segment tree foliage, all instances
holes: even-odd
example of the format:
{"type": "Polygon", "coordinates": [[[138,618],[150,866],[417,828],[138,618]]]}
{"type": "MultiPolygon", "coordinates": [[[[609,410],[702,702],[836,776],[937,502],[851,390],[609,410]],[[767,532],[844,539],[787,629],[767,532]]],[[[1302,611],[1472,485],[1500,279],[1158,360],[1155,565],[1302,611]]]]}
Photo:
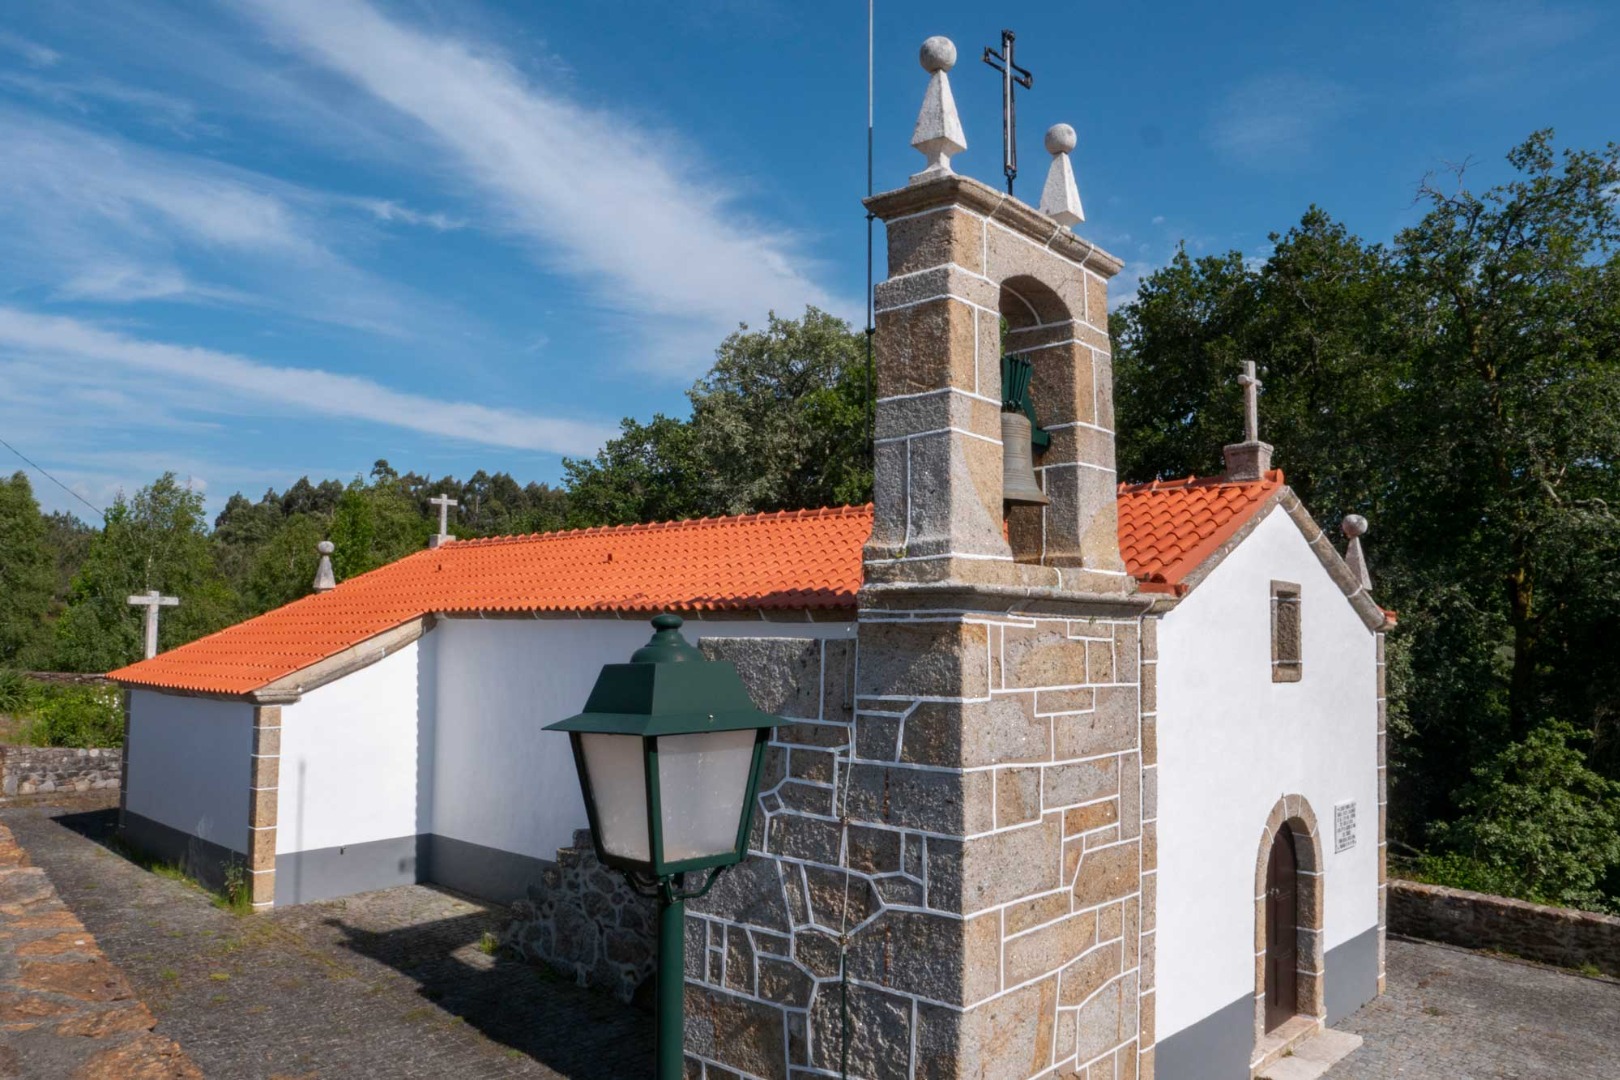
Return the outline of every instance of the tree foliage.
{"type": "Polygon", "coordinates": [[[129,499],[119,496],[108,510],[103,530],[91,539],[85,560],[74,579],[67,609],[55,625],[55,653],[58,666],[71,671],[103,671],[141,658],[143,635],[143,611],[126,603],[129,596],[153,589],[183,599],[179,607],[165,609],[159,623],[159,648],[166,649],[224,627],[238,614],[231,591],[214,564],[201,493],[180,485],[173,473],[167,473],[129,499]]]}
{"type": "Polygon", "coordinates": [[[25,474],[20,471],[0,481],[0,665],[31,666],[37,660],[55,590],[56,564],[48,543],[49,530],[25,474]]]}
{"type": "MultiPolygon", "coordinates": [[[[1451,852],[1488,834],[1482,770],[1499,779],[1547,758],[1548,733],[1569,726],[1564,748],[1602,776],[1620,778],[1620,653],[1612,645],[1620,626],[1620,475],[1620,230],[1614,193],[1620,189],[1620,150],[1557,152],[1550,132],[1539,132],[1509,154],[1510,180],[1476,193],[1462,171],[1419,188],[1423,215],[1388,246],[1363,242],[1315,206],[1258,261],[1236,253],[1194,260],[1182,252],[1114,317],[1121,472],[1130,480],[1215,471],[1219,446],[1239,439],[1238,363],[1255,359],[1263,382],[1262,437],[1277,446],[1276,462],[1321,522],[1331,527],[1347,512],[1368,515],[1378,597],[1400,613],[1401,627],[1390,643],[1391,679],[1399,694],[1391,715],[1392,829],[1399,839],[1451,852]]],[[[1574,831],[1542,838],[1602,878],[1603,852],[1574,831]]],[[[1579,876],[1565,867],[1554,874],[1560,896],[1580,893],[1579,876]]],[[[1545,783],[1574,784],[1577,773],[1548,767],[1545,783]]],[[[1524,876],[1507,883],[1517,889],[1552,889],[1524,876]]],[[[1566,786],[1549,799],[1575,798],[1566,786]]]]}
{"type": "Polygon", "coordinates": [[[598,525],[858,503],[870,499],[871,475],[866,431],[864,339],[844,321],[812,307],[798,320],[772,316],[763,330],[739,329],[720,343],[712,370],[688,391],[692,417],[684,421],[657,414],[647,425],[626,418],[619,435],[592,459],[565,461],[571,525],[598,525]]]}
{"type": "Polygon", "coordinates": [[[1486,885],[1487,890],[1547,903],[1620,911],[1620,897],[1612,887],[1605,894],[1603,884],[1620,870],[1620,785],[1601,776],[1587,766],[1574,729],[1560,720],[1535,725],[1523,742],[1513,743],[1475,771],[1473,779],[1458,792],[1458,819],[1434,824],[1433,837],[1447,854],[1424,864],[1431,877],[1486,885]]]}

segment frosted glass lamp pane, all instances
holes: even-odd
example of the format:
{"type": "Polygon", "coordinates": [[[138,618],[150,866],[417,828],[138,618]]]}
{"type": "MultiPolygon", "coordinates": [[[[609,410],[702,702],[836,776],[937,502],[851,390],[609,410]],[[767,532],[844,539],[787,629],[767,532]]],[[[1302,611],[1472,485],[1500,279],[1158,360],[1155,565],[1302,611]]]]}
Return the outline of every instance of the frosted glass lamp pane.
{"type": "Polygon", "coordinates": [[[754,730],[730,731],[664,736],[658,739],[658,760],[665,863],[728,853],[735,850],[751,766],[756,735],[754,730]]]}
{"type": "Polygon", "coordinates": [[[605,853],[639,861],[650,861],[643,744],[639,736],[587,733],[580,736],[596,814],[601,845],[605,853]]]}

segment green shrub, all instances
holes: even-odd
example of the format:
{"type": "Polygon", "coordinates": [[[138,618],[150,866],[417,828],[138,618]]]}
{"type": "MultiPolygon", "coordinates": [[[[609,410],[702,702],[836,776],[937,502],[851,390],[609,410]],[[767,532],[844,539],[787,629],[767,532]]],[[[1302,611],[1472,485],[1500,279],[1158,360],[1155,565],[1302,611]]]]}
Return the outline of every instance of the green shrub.
{"type": "Polygon", "coordinates": [[[0,713],[11,714],[20,714],[26,712],[32,700],[33,690],[31,682],[20,672],[9,669],[0,669],[0,713]]]}
{"type": "Polygon", "coordinates": [[[26,717],[22,739],[30,745],[52,747],[116,748],[123,745],[124,726],[120,691],[114,686],[61,686],[39,685],[32,690],[30,703],[23,713],[26,717]]]}
{"type": "Polygon", "coordinates": [[[1620,869],[1620,786],[1588,768],[1573,728],[1562,721],[1548,721],[1480,767],[1457,795],[1458,821],[1432,825],[1430,836],[1440,854],[1419,859],[1419,871],[1435,882],[1543,903],[1599,911],[1620,910],[1620,899],[1605,894],[1604,881],[1620,869]]]}

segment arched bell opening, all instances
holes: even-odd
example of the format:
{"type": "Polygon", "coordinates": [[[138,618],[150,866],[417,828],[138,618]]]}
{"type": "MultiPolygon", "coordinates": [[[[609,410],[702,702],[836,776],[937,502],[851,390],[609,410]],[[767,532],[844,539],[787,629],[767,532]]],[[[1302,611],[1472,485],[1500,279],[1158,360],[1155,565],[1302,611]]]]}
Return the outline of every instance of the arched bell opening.
{"type": "Polygon", "coordinates": [[[1001,343],[1003,356],[1017,359],[1003,363],[1003,445],[1006,536],[1014,557],[1019,562],[1041,563],[1046,553],[1047,493],[1044,473],[1053,460],[1050,434],[1043,426],[1064,413],[1062,404],[1072,393],[1072,363],[1054,349],[1073,338],[1072,313],[1056,290],[1032,276],[1012,276],[1000,286],[1001,343]],[[1025,392],[1013,394],[1023,407],[1014,409],[1008,400],[1009,382],[1025,392]],[[1020,379],[1018,363],[1027,362],[1029,370],[1020,379]]]}

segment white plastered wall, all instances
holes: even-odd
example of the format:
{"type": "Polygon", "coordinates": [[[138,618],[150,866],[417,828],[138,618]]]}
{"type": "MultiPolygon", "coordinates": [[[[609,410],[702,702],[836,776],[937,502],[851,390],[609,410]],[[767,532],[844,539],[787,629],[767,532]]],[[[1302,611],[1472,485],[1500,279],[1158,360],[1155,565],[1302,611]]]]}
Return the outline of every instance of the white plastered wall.
{"type": "Polygon", "coordinates": [[[1317,817],[1325,865],[1324,944],[1329,951],[1377,923],[1377,819],[1375,641],[1285,511],[1277,507],[1160,623],[1158,639],[1159,855],[1156,954],[1160,1040],[1255,992],[1254,941],[1256,859],[1267,817],[1282,794],[1305,795],[1317,817]],[[1292,684],[1271,681],[1270,583],[1276,579],[1301,586],[1303,679],[1292,684]],[[1356,803],[1357,839],[1350,851],[1334,854],[1333,806],[1346,800],[1356,803]]]}
{"type": "MultiPolygon", "coordinates": [[[[442,619],[433,634],[438,663],[431,831],[437,835],[548,860],[587,823],[567,736],[540,729],[581,710],[603,664],[623,662],[652,635],[649,621],[640,618],[534,619],[442,619]]],[[[690,620],[682,631],[693,644],[703,637],[853,638],[854,623],[780,622],[757,620],[690,620]]]]}
{"type": "Polygon", "coordinates": [[[131,689],[128,743],[128,787],[125,798],[125,809],[159,823],[238,852],[245,852],[247,839],[253,715],[251,704],[131,689]]]}
{"type": "Polygon", "coordinates": [[[282,706],[277,835],[277,855],[413,836],[425,830],[427,807],[419,805],[421,746],[431,755],[432,701],[424,701],[424,653],[431,654],[431,633],[379,661],[305,694],[296,704],[282,706]]]}

